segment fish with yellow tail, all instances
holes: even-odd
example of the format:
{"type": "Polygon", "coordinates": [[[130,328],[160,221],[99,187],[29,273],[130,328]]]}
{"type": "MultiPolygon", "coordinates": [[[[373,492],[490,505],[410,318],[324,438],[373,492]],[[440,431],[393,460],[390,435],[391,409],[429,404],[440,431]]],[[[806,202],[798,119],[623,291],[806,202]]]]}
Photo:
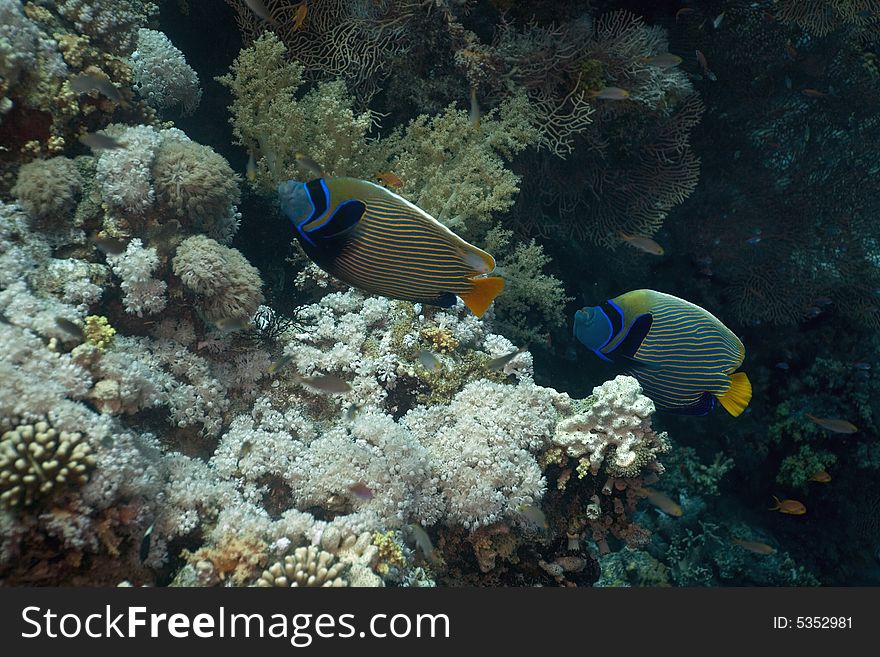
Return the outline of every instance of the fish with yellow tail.
{"type": "Polygon", "coordinates": [[[680,505],[664,493],[650,488],[640,489],[644,495],[646,500],[655,507],[667,515],[675,517],[680,517],[684,514],[680,505]]]}
{"type": "Polygon", "coordinates": [[[834,433],[849,434],[857,433],[858,429],[854,424],[846,420],[831,418],[822,418],[814,416],[810,414],[806,414],[807,418],[819,426],[834,433]]]}
{"type": "Polygon", "coordinates": [[[763,555],[771,555],[776,553],[776,549],[768,544],[762,542],[754,541],[734,537],[730,539],[732,543],[752,553],[763,555]]]}
{"type": "Polygon", "coordinates": [[[278,188],[281,209],[294,226],[296,236],[306,253],[319,267],[350,285],[366,292],[407,301],[445,307],[454,305],[458,296],[475,315],[482,316],[504,287],[504,278],[488,275],[495,269],[495,260],[491,255],[462,239],[423,210],[385,187],[360,179],[340,177],[323,177],[304,183],[292,180],[281,183],[278,188]]]}
{"type": "Polygon", "coordinates": [[[743,344],[719,319],[701,307],[671,295],[646,289],[628,292],[594,307],[585,307],[575,313],[574,336],[603,360],[627,365],[627,373],[638,380],[645,394],[653,400],[658,409],[687,415],[704,415],[713,409],[717,400],[732,416],[738,416],[745,410],[752,396],[751,384],[745,373],[736,371],[743,362],[745,351],[743,344]]]}
{"type": "Polygon", "coordinates": [[[781,513],[792,515],[803,515],[807,513],[807,509],[803,503],[799,501],[791,499],[785,499],[781,501],[773,495],[774,506],[767,509],[771,511],[778,511],[781,513]]]}

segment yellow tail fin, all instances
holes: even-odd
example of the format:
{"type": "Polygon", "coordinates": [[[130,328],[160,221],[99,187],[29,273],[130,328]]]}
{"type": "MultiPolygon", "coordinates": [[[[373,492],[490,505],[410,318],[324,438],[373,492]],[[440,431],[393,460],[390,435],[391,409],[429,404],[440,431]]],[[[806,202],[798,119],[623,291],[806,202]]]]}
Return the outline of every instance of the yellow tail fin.
{"type": "Polygon", "coordinates": [[[717,397],[726,411],[735,417],[740,415],[745,409],[749,403],[752,396],[752,387],[747,375],[743,372],[736,372],[730,376],[731,384],[730,388],[722,395],[717,397]]]}
{"type": "Polygon", "coordinates": [[[484,277],[472,279],[473,287],[470,291],[459,295],[468,308],[478,317],[482,316],[491,304],[495,297],[503,291],[505,283],[503,278],[499,277],[484,277]]]}

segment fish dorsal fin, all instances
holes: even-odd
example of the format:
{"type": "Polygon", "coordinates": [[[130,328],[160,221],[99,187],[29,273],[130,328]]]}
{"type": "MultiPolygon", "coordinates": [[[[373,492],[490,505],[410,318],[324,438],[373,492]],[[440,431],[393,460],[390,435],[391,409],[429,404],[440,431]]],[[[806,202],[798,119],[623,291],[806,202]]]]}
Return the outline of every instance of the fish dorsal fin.
{"type": "Polygon", "coordinates": [[[350,199],[339,204],[334,211],[327,216],[317,219],[304,227],[305,231],[309,236],[324,239],[331,239],[340,237],[350,232],[358,223],[366,210],[366,206],[362,201],[355,199],[350,199]]]}
{"type": "Polygon", "coordinates": [[[504,288],[504,279],[499,277],[484,277],[472,279],[473,287],[469,292],[458,294],[467,306],[477,317],[481,317],[486,311],[496,296],[502,292],[504,288]]]}
{"type": "Polygon", "coordinates": [[[621,356],[633,359],[636,353],[650,330],[653,322],[653,318],[651,314],[647,313],[636,318],[633,322],[626,334],[607,355],[621,356]]]}
{"type": "Polygon", "coordinates": [[[730,375],[731,386],[724,394],[719,396],[718,398],[722,405],[728,413],[735,417],[740,415],[745,409],[749,403],[752,395],[752,389],[751,384],[745,372],[738,372],[730,375]]]}

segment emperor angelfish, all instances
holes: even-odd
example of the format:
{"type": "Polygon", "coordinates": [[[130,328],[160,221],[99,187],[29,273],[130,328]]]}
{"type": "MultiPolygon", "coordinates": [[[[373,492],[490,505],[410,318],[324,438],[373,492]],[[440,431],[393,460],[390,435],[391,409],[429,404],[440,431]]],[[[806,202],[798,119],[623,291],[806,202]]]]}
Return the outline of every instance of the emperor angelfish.
{"type": "Polygon", "coordinates": [[[752,389],[747,374],[736,371],[743,362],[745,351],[743,344],[723,323],[703,308],[671,295],[643,289],[628,292],[595,307],[585,307],[575,313],[574,336],[603,360],[630,364],[629,374],[638,380],[647,396],[653,400],[659,409],[683,414],[704,415],[714,407],[716,398],[732,416],[741,415],[751,399],[752,389]]]}
{"type": "Polygon", "coordinates": [[[351,285],[367,292],[397,299],[446,307],[454,305],[458,295],[476,316],[482,316],[493,300],[504,288],[504,278],[486,275],[495,269],[495,260],[491,255],[465,241],[418,207],[384,187],[364,180],[342,177],[323,177],[304,183],[291,180],[281,183],[278,188],[281,209],[296,228],[296,235],[307,255],[323,270],[351,285]]]}

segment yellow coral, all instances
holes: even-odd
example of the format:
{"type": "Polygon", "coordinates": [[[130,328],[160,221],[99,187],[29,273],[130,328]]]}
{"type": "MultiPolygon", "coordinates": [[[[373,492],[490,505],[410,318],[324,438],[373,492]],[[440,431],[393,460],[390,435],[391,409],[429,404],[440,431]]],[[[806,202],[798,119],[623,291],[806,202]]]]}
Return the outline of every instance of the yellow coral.
{"type": "Polygon", "coordinates": [[[111,343],[116,332],[110,324],[105,316],[91,315],[85,318],[85,325],[84,332],[87,342],[104,351],[111,343]]]}
{"type": "Polygon", "coordinates": [[[401,545],[398,541],[394,531],[388,531],[384,533],[375,532],[372,537],[372,544],[378,548],[378,556],[375,571],[381,575],[385,575],[390,571],[392,567],[403,568],[407,562],[401,545]]]}
{"type": "Polygon", "coordinates": [[[434,326],[425,328],[420,331],[420,337],[429,343],[433,351],[443,354],[448,354],[455,350],[458,346],[458,341],[449,329],[434,326]]]}

